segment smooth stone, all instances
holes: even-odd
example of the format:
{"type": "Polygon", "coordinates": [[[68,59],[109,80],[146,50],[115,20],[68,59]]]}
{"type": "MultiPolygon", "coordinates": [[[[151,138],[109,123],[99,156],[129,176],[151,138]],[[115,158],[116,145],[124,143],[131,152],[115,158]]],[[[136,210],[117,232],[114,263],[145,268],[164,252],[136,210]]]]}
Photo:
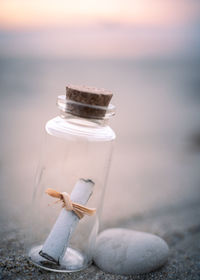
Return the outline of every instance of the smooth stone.
{"type": "Polygon", "coordinates": [[[165,241],[159,237],[152,234],[119,228],[112,228],[101,232],[97,238],[95,254],[94,255],[94,261],[98,267],[102,270],[106,272],[123,275],[129,275],[147,273],[152,271],[158,268],[164,264],[167,260],[169,252],[169,248],[165,241]]]}

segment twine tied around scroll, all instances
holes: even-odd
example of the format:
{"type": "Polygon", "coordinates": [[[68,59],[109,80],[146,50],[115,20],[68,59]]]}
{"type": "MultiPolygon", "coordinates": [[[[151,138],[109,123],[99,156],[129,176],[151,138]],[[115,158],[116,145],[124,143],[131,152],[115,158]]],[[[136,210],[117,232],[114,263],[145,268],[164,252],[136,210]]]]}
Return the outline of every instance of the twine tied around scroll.
{"type": "Polygon", "coordinates": [[[64,192],[57,192],[57,191],[50,188],[48,188],[45,192],[49,195],[53,197],[58,198],[59,200],[55,202],[63,202],[63,207],[68,211],[72,211],[77,215],[79,219],[81,219],[85,216],[83,215],[93,216],[91,215],[95,214],[96,210],[97,209],[93,208],[86,207],[82,205],[71,201],[70,196],[68,193],[64,192]]]}

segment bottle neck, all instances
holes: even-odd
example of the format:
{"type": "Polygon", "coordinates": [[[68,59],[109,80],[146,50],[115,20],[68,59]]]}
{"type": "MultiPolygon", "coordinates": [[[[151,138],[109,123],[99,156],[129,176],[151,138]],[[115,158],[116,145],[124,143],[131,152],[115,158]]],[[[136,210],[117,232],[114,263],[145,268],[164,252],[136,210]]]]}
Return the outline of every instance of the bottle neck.
{"type": "Polygon", "coordinates": [[[65,99],[67,97],[63,95],[59,95],[57,99],[57,106],[61,112],[60,115],[63,119],[78,119],[84,119],[88,121],[89,122],[93,122],[100,125],[104,125],[108,123],[108,119],[114,115],[115,113],[115,106],[111,104],[107,107],[92,105],[73,101],[65,99]]]}
{"type": "Polygon", "coordinates": [[[64,120],[68,122],[70,122],[77,125],[83,125],[92,127],[93,126],[95,127],[100,126],[104,126],[108,125],[109,121],[109,119],[102,119],[88,118],[77,116],[67,112],[60,110],[60,112],[59,116],[64,120]]]}
{"type": "Polygon", "coordinates": [[[107,107],[93,105],[76,102],[69,100],[66,99],[66,96],[61,95],[63,96],[58,96],[57,101],[57,107],[59,108],[60,112],[60,117],[65,120],[68,121],[78,124],[86,124],[88,125],[97,127],[98,126],[105,126],[108,124],[109,118],[113,116],[115,113],[115,106],[111,104],[107,107]]]}

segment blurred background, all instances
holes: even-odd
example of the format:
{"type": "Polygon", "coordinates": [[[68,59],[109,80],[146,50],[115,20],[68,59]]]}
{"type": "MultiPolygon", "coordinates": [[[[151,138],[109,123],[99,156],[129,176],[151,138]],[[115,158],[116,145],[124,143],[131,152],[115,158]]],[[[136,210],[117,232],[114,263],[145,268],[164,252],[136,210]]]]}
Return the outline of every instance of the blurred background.
{"type": "Polygon", "coordinates": [[[70,83],[103,87],[113,91],[117,114],[111,121],[111,125],[116,132],[117,136],[111,171],[108,182],[103,217],[105,225],[112,224],[113,220],[130,219],[154,211],[159,211],[184,204],[188,206],[199,202],[200,180],[200,30],[200,2],[196,0],[128,0],[75,1],[61,0],[0,0],[0,7],[0,149],[0,226],[1,230],[22,225],[30,204],[35,174],[40,156],[46,121],[58,114],[55,103],[58,95],[65,94],[65,86],[70,83]]]}

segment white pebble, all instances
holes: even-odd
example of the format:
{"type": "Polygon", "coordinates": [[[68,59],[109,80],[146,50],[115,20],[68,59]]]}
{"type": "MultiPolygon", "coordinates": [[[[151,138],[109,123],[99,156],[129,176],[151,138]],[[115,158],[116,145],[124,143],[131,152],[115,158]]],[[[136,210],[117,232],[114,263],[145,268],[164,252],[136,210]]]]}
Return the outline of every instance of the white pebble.
{"type": "Polygon", "coordinates": [[[112,229],[108,229],[104,231],[99,235],[97,239],[96,248],[94,256],[94,260],[97,266],[102,270],[106,272],[117,274],[126,275],[145,273],[152,271],[160,267],[167,261],[169,250],[168,246],[164,240],[159,237],[152,234],[119,228],[114,228],[112,229]]]}

